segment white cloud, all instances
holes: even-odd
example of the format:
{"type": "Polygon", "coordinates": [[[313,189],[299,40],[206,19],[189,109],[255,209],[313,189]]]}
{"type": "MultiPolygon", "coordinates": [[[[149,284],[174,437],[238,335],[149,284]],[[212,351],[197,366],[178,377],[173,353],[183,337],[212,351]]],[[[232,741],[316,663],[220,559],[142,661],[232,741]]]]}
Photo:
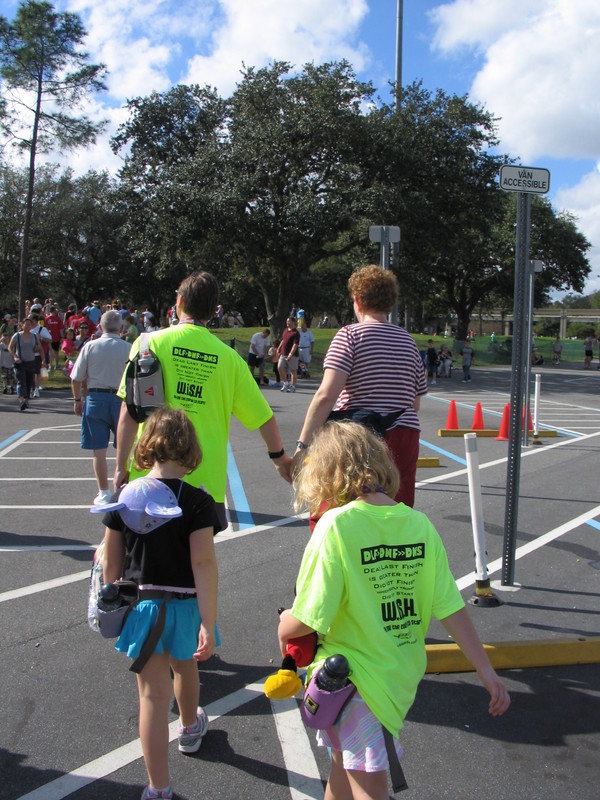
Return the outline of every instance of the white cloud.
{"type": "MultiPolygon", "coordinates": [[[[438,7],[429,14],[436,28],[432,47],[446,56],[463,56],[466,50],[476,53],[482,64],[468,93],[472,100],[485,106],[498,120],[500,150],[520,159],[522,163],[545,166],[544,159],[567,159],[574,165],[583,165],[587,159],[600,163],[600,104],[597,87],[600,83],[600,3],[596,0],[455,0],[438,7]]],[[[566,209],[576,217],[578,227],[593,245],[588,255],[592,268],[585,292],[600,290],[600,172],[596,170],[583,176],[577,185],[555,187],[553,205],[558,209],[566,209]]]]}
{"type": "Polygon", "coordinates": [[[469,47],[485,54],[484,64],[474,80],[470,93],[472,99],[485,105],[499,120],[498,126],[503,148],[527,163],[544,157],[596,159],[600,157],[600,106],[596,89],[600,81],[600,4],[595,0],[492,0],[457,0],[438,9],[432,17],[438,27],[433,44],[447,54],[469,47]]]}
{"type": "Polygon", "coordinates": [[[445,54],[450,54],[458,49],[466,47],[481,50],[495,41],[500,35],[515,28],[515,20],[522,20],[524,14],[540,8],[540,0],[467,0],[456,0],[452,2],[441,5],[429,12],[430,21],[437,27],[431,46],[445,54]]]}
{"type": "MultiPolygon", "coordinates": [[[[553,204],[560,209],[568,209],[575,217],[577,221],[577,226],[591,243],[600,242],[600,161],[594,171],[587,174],[575,187],[558,190],[553,204]]],[[[600,291],[600,246],[593,246],[588,252],[588,256],[592,269],[586,285],[586,293],[594,291],[600,291]]]]}
{"type": "Polygon", "coordinates": [[[222,95],[229,94],[240,79],[240,71],[243,61],[247,66],[261,67],[273,60],[285,60],[297,66],[313,61],[317,63],[345,58],[352,62],[357,71],[363,69],[368,59],[368,51],[364,45],[352,46],[351,40],[368,10],[366,0],[301,0],[284,3],[279,0],[222,0],[224,17],[213,33],[210,54],[196,54],[190,61],[184,82],[215,85],[222,95]]]}

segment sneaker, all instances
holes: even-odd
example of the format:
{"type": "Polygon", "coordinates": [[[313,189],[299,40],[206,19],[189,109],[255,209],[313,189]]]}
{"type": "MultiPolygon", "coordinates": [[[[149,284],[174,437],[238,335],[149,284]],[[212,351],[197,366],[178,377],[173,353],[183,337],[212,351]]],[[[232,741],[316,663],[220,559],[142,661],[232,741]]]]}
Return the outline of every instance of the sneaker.
{"type": "Polygon", "coordinates": [[[7,394],[9,390],[8,391],[8,387],[4,387],[2,392],[3,394],[7,394]]]}
{"type": "Polygon", "coordinates": [[[181,753],[194,753],[199,750],[203,739],[208,729],[208,718],[203,708],[198,707],[197,713],[197,717],[195,725],[184,727],[180,723],[178,727],[178,748],[181,753]]]}
{"type": "Polygon", "coordinates": [[[158,790],[150,786],[147,786],[142,793],[141,800],[156,800],[160,799],[167,800],[172,800],[173,796],[173,791],[171,786],[167,787],[166,789],[158,790]]]}
{"type": "Polygon", "coordinates": [[[431,386],[436,386],[437,384],[437,383],[434,379],[431,383],[431,386]]]}
{"type": "Polygon", "coordinates": [[[460,382],[465,383],[467,382],[466,379],[461,379],[463,380],[460,382]]]}
{"type": "Polygon", "coordinates": [[[288,388],[288,392],[293,393],[297,392],[296,391],[296,387],[292,384],[290,384],[288,388]]]}
{"type": "Polygon", "coordinates": [[[112,493],[110,489],[100,490],[97,496],[94,498],[93,503],[95,505],[105,505],[109,503],[112,497],[112,493]]]}
{"type": "Polygon", "coordinates": [[[25,400],[23,400],[20,405],[20,411],[23,411],[27,409],[28,407],[27,401],[25,400]]]}
{"type": "Polygon", "coordinates": [[[36,388],[32,396],[34,398],[40,398],[40,392],[39,388],[36,388]]]}
{"type": "Polygon", "coordinates": [[[281,387],[280,391],[285,392],[283,391],[288,391],[289,387],[289,384],[286,382],[284,382],[281,387]]]}

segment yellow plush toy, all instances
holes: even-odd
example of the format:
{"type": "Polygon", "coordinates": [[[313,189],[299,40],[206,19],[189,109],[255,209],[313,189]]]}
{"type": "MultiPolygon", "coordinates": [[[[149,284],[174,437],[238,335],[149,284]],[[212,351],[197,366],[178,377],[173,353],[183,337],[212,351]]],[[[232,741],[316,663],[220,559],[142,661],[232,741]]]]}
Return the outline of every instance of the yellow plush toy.
{"type": "Polygon", "coordinates": [[[280,700],[287,699],[296,695],[302,687],[302,682],[297,673],[297,667],[307,666],[314,660],[317,644],[317,633],[312,633],[305,636],[290,640],[286,647],[286,653],[279,671],[265,679],[264,692],[269,699],[280,700]]]}

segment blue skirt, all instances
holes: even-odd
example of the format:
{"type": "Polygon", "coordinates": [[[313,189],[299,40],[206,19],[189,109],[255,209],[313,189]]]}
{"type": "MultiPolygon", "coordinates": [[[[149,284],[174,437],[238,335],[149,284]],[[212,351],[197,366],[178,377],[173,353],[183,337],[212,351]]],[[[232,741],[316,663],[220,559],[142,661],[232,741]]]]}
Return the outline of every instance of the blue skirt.
{"type": "MultiPolygon", "coordinates": [[[[201,620],[196,596],[185,600],[170,600],[166,602],[166,616],[164,630],[153,652],[160,654],[167,650],[174,659],[184,661],[192,658],[197,649],[201,620]]],[[[156,621],[161,599],[147,599],[138,603],[129,614],[114,648],[120,652],[126,652],[131,659],[137,658],[156,621]]],[[[217,626],[215,632],[217,647],[221,644],[217,626]]]]}

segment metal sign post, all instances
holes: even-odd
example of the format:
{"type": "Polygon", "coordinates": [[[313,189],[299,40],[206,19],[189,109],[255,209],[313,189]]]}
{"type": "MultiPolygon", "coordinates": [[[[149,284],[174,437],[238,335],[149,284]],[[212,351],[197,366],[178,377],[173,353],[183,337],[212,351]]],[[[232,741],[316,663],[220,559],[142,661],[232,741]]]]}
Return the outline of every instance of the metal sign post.
{"type": "Polygon", "coordinates": [[[400,228],[397,226],[370,226],[369,231],[370,242],[380,243],[380,264],[383,269],[389,268],[390,260],[390,244],[397,243],[400,241],[400,228]]]}
{"type": "MultiPolygon", "coordinates": [[[[518,192],[517,207],[514,300],[513,354],[512,363],[510,417],[505,508],[505,523],[502,566],[502,585],[514,585],[514,577],[521,452],[521,430],[524,389],[531,356],[526,350],[528,346],[528,338],[526,326],[529,321],[528,289],[530,272],[529,245],[531,194],[544,194],[549,191],[550,179],[549,171],[545,169],[504,165],[500,170],[500,187],[505,190],[518,192]]],[[[528,426],[528,416],[524,423],[528,426]]]]}
{"type": "MultiPolygon", "coordinates": [[[[380,266],[384,269],[389,269],[391,265],[391,257],[392,253],[397,258],[401,234],[400,227],[396,226],[370,226],[369,231],[369,235],[370,241],[380,243],[380,266]]],[[[396,303],[390,315],[390,321],[394,324],[398,325],[398,308],[396,303]]]]}

